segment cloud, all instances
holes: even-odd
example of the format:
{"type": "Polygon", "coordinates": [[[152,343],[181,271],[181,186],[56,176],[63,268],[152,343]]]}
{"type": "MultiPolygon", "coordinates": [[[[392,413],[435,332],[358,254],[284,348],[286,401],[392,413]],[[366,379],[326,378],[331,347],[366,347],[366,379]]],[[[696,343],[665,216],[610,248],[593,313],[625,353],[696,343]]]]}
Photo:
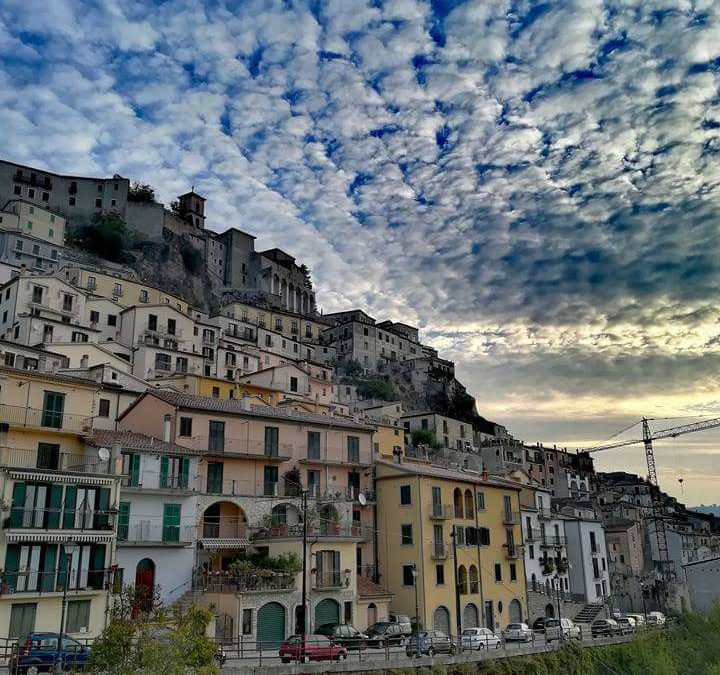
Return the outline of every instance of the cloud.
{"type": "Polygon", "coordinates": [[[152,183],[166,203],[192,184],[208,197],[209,226],[221,230],[230,224],[258,235],[259,246],[283,246],[311,265],[321,303],[329,310],[361,305],[374,314],[419,323],[426,338],[454,359],[487,414],[524,411],[528,419],[583,408],[590,415],[638,414],[642,407],[674,413],[715,400],[720,333],[716,296],[720,278],[720,239],[717,235],[720,138],[720,107],[717,96],[720,73],[720,8],[712,3],[623,0],[567,0],[558,4],[521,0],[337,0],[288,3],[277,0],[213,3],[184,0],[113,2],[6,0],[0,7],[0,154],[64,172],[126,175],[152,183]]]}

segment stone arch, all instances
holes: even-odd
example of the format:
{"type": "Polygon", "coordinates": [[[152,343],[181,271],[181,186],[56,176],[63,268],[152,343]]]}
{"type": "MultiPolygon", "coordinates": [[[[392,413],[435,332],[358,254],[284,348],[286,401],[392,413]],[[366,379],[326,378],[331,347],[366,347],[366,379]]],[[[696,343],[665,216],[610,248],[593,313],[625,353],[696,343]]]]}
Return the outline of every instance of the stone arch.
{"type": "Polygon", "coordinates": [[[273,525],[298,525],[301,521],[301,513],[295,504],[287,502],[283,502],[273,506],[271,513],[271,517],[273,525]]]}
{"type": "Polygon", "coordinates": [[[551,603],[547,603],[545,607],[545,617],[548,618],[554,618],[555,614],[555,608],[553,604],[551,603]]]}
{"type": "Polygon", "coordinates": [[[433,613],[433,629],[437,630],[449,635],[451,631],[450,626],[450,612],[446,607],[441,605],[436,608],[433,613]]]}
{"type": "Polygon", "coordinates": [[[243,509],[233,502],[221,500],[208,505],[205,509],[202,518],[202,538],[245,538],[247,534],[247,518],[243,509]]]}

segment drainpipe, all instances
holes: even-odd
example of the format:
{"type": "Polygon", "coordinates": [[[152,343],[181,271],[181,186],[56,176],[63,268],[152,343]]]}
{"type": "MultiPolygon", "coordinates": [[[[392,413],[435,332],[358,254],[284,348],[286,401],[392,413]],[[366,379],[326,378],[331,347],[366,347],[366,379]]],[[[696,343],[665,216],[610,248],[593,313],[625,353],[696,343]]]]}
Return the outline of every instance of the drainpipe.
{"type": "Polygon", "coordinates": [[[479,517],[477,505],[477,486],[473,486],[474,490],[473,494],[476,530],[476,545],[477,551],[478,571],[480,598],[480,620],[482,626],[486,626],[485,619],[485,608],[483,586],[483,577],[481,559],[481,547],[479,539],[479,517]]]}

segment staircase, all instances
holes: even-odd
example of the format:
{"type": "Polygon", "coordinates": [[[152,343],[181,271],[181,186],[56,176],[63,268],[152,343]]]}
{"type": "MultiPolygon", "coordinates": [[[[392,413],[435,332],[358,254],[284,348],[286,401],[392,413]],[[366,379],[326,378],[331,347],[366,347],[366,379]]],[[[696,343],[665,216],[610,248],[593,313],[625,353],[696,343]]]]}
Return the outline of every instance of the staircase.
{"type": "Polygon", "coordinates": [[[172,603],[171,608],[180,610],[184,614],[192,605],[202,605],[200,599],[204,593],[199,589],[192,589],[185,592],[185,593],[172,603]]]}
{"type": "Polygon", "coordinates": [[[594,620],[603,608],[602,604],[589,603],[585,605],[575,617],[573,621],[577,624],[589,624],[594,620]]]}

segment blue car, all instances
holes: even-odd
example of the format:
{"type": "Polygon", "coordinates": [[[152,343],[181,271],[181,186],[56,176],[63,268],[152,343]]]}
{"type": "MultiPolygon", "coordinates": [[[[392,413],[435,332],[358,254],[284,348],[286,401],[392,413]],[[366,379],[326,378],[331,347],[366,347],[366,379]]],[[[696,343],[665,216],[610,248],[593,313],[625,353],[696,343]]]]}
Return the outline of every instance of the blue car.
{"type": "Polygon", "coordinates": [[[431,657],[438,653],[455,654],[456,648],[453,638],[438,630],[423,630],[411,635],[406,646],[406,653],[408,657],[421,656],[427,655],[431,657]]]}
{"type": "Polygon", "coordinates": [[[10,659],[10,673],[20,673],[30,675],[35,675],[40,672],[49,672],[53,670],[58,659],[62,664],[63,670],[77,670],[85,668],[88,664],[90,659],[90,648],[65,635],[62,639],[60,651],[58,647],[59,633],[38,632],[29,634],[26,638],[19,639],[10,659]]]}

